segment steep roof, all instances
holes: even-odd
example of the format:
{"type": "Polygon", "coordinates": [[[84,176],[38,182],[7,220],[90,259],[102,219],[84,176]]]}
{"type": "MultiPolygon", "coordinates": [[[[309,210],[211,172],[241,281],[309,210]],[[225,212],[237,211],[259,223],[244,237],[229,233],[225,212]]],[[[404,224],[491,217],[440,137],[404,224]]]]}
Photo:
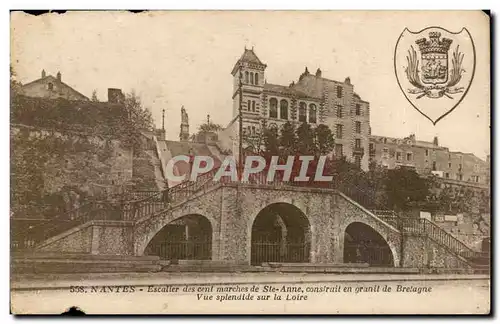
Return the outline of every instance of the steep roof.
{"type": "Polygon", "coordinates": [[[35,84],[48,82],[57,83],[60,87],[65,89],[73,93],[78,96],[80,100],[89,100],[89,98],[79,92],[70,86],[51,75],[47,75],[47,76],[35,80],[31,82],[25,84],[21,86],[21,91],[24,89],[28,89],[35,84]]]}
{"type": "Polygon", "coordinates": [[[263,66],[267,66],[258,58],[253,49],[247,49],[245,48],[244,52],[238,60],[232,70],[232,72],[233,76],[235,72],[240,63],[249,63],[263,66]]]}

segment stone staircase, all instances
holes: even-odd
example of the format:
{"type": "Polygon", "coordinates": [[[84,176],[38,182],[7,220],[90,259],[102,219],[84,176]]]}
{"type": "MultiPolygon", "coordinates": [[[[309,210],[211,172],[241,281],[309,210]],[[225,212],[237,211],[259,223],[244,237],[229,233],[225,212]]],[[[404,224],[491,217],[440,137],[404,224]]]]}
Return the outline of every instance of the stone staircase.
{"type": "Polygon", "coordinates": [[[475,251],[461,241],[432,221],[424,218],[419,218],[399,217],[392,211],[378,211],[376,210],[372,212],[379,218],[401,231],[402,235],[421,235],[427,237],[459,258],[464,260],[473,268],[479,272],[485,273],[489,272],[490,257],[489,253],[475,251]]]}
{"type": "Polygon", "coordinates": [[[98,255],[79,253],[70,253],[30,252],[20,252],[12,254],[11,273],[101,273],[114,272],[156,272],[161,270],[161,266],[158,263],[160,257],[152,256],[140,256],[142,257],[130,256],[98,255]]]}
{"type": "Polygon", "coordinates": [[[52,237],[59,235],[76,227],[91,221],[129,221],[138,222],[163,212],[173,207],[186,202],[190,197],[203,190],[206,190],[218,184],[212,180],[215,174],[216,170],[199,176],[196,182],[187,181],[170,188],[159,191],[146,191],[134,192],[124,195],[122,200],[118,200],[111,202],[89,202],[76,209],[45,221],[35,226],[26,229],[20,233],[15,233],[11,239],[11,251],[17,251],[34,250],[52,237]],[[133,200],[128,200],[131,196],[133,200]]]}

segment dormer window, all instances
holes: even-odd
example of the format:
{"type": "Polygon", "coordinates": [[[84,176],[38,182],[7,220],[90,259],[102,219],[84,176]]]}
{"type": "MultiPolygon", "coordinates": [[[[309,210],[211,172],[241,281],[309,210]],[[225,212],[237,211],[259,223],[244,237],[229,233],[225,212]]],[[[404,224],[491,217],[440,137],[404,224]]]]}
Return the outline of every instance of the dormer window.
{"type": "Polygon", "coordinates": [[[48,90],[52,91],[53,89],[53,83],[48,83],[48,90]]]}

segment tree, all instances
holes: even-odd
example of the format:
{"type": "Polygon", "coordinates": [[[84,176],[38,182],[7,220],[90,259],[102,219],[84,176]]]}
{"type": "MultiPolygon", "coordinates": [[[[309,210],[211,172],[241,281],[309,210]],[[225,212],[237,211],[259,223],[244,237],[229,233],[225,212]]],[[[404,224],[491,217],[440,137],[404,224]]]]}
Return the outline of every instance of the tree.
{"type": "Polygon", "coordinates": [[[15,71],[11,65],[10,68],[10,84],[11,98],[16,95],[20,93],[22,85],[20,82],[16,80],[16,75],[15,71]]]}
{"type": "Polygon", "coordinates": [[[296,147],[297,142],[294,125],[289,121],[282,125],[280,134],[279,139],[280,150],[283,156],[287,156],[294,155],[297,151],[297,145],[296,147]]]}
{"type": "Polygon", "coordinates": [[[387,171],[387,176],[385,180],[385,188],[387,194],[388,206],[394,210],[408,210],[413,205],[426,203],[427,198],[430,194],[430,183],[427,179],[420,177],[415,170],[407,168],[398,168],[387,171]]]}
{"type": "Polygon", "coordinates": [[[309,123],[303,122],[296,130],[296,145],[297,151],[295,152],[304,155],[315,155],[315,134],[309,123]]]}
{"type": "Polygon", "coordinates": [[[99,102],[99,100],[97,96],[97,91],[95,88],[92,93],[91,101],[94,102],[99,102]]]}
{"type": "Polygon", "coordinates": [[[216,132],[222,130],[223,128],[220,124],[216,124],[209,121],[208,121],[205,123],[201,124],[198,128],[198,133],[203,132],[216,132]]]}
{"type": "Polygon", "coordinates": [[[153,130],[153,122],[152,115],[149,109],[143,107],[140,97],[136,94],[135,90],[130,91],[132,92],[126,94],[124,102],[125,108],[128,113],[130,120],[135,128],[141,130],[153,130]]]}
{"type": "Polygon", "coordinates": [[[321,124],[315,129],[316,149],[318,155],[325,155],[332,152],[334,149],[335,141],[331,130],[327,125],[321,124]]]}

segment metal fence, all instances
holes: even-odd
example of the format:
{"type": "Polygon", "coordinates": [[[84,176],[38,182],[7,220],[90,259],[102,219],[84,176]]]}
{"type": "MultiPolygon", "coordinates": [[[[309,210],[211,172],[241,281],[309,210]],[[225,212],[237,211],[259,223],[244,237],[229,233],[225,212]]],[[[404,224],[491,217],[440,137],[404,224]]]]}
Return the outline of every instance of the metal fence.
{"type": "Polygon", "coordinates": [[[393,267],[394,265],[392,254],[389,247],[387,246],[371,245],[367,245],[359,243],[348,243],[344,245],[344,263],[367,263],[371,266],[382,266],[386,267],[388,266],[393,267]]]}
{"type": "Polygon", "coordinates": [[[294,243],[288,244],[261,242],[252,242],[251,249],[251,260],[252,264],[260,264],[264,262],[279,262],[302,263],[309,262],[310,246],[306,243],[294,243]]]}
{"type": "Polygon", "coordinates": [[[160,259],[171,260],[210,260],[211,258],[212,246],[210,241],[193,241],[184,240],[180,241],[164,242],[151,246],[151,249],[148,254],[155,255],[160,257],[160,259]]]}

